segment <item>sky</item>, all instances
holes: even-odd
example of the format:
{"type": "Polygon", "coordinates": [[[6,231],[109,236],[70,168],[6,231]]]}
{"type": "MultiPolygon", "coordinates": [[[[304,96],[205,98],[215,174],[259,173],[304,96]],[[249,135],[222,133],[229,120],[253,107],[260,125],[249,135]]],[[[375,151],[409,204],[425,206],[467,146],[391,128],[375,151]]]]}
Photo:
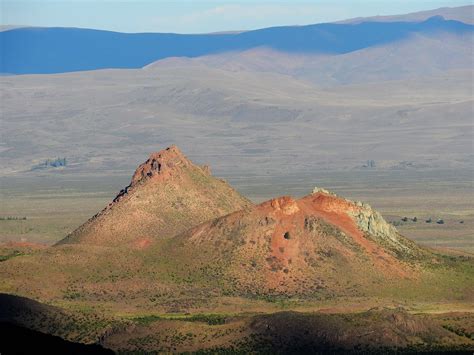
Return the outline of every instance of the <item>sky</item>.
{"type": "Polygon", "coordinates": [[[206,1],[186,0],[165,1],[157,0],[121,1],[113,0],[64,0],[60,1],[38,0],[0,0],[1,25],[23,25],[53,27],[75,27],[101,29],[123,32],[164,32],[187,33],[204,33],[237,30],[246,30],[283,25],[300,25],[334,21],[363,16],[388,15],[400,14],[449,6],[452,7],[472,4],[472,0],[465,1],[449,0],[337,0],[256,1],[224,1],[210,0],[206,1]]]}

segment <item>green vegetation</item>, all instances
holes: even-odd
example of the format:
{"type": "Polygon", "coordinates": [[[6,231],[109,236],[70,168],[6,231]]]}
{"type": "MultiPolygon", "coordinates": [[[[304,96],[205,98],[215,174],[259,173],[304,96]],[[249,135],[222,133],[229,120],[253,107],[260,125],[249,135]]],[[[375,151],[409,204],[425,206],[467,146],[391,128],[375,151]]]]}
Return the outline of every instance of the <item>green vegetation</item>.
{"type": "Polygon", "coordinates": [[[460,336],[466,337],[471,339],[474,340],[474,333],[468,331],[468,330],[458,327],[451,325],[442,325],[443,327],[444,328],[460,336]]]}
{"type": "Polygon", "coordinates": [[[2,262],[18,256],[25,255],[25,254],[20,251],[16,250],[13,251],[7,254],[0,255],[0,262],[2,262]]]}
{"type": "Polygon", "coordinates": [[[200,322],[205,323],[209,325],[218,325],[225,324],[227,319],[231,317],[235,317],[235,315],[225,314],[166,314],[164,315],[148,315],[139,317],[129,318],[129,319],[139,323],[140,324],[148,324],[162,320],[176,320],[190,322],[200,322]]]}

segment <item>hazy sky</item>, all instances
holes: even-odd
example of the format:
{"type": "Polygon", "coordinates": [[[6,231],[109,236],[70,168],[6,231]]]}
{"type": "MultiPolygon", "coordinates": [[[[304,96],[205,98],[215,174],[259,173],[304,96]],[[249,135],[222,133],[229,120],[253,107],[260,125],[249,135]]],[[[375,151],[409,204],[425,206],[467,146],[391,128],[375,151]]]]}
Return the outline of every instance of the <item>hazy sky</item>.
{"type": "Polygon", "coordinates": [[[37,0],[0,0],[2,24],[46,26],[60,26],[105,29],[126,32],[163,32],[196,33],[232,30],[245,30],[280,25],[297,25],[332,21],[361,16],[388,15],[405,13],[447,6],[471,5],[473,1],[441,0],[376,0],[272,1],[267,0],[261,1],[203,1],[181,0],[170,1],[150,0],[132,1],[92,0],[65,0],[59,1],[37,0]]]}

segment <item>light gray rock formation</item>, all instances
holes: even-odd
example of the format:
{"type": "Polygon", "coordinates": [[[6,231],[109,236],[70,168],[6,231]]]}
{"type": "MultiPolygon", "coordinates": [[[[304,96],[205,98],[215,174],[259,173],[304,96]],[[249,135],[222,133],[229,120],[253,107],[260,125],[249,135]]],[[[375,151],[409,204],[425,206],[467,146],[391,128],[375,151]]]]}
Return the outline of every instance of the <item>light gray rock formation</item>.
{"type": "MultiPolygon", "coordinates": [[[[379,243],[384,245],[394,251],[406,253],[410,253],[412,249],[407,240],[401,236],[395,227],[387,222],[385,220],[379,212],[372,208],[369,204],[359,201],[354,201],[347,199],[343,199],[353,205],[354,209],[348,209],[348,213],[353,217],[359,229],[370,236],[374,240],[379,243]]],[[[315,187],[312,193],[322,193],[334,196],[338,195],[320,187],[315,187]]]]}

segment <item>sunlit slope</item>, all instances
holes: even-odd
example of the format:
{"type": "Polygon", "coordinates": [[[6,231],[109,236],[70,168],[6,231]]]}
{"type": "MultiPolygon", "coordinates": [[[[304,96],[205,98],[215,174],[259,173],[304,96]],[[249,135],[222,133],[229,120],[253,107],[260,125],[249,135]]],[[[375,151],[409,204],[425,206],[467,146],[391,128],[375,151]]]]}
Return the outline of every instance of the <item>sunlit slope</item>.
{"type": "Polygon", "coordinates": [[[175,146],[171,147],[156,153],[151,154],[147,161],[138,167],[129,186],[122,190],[119,194],[106,208],[57,244],[81,243],[108,246],[122,246],[126,245],[137,248],[145,248],[158,239],[169,238],[197,224],[222,215],[251,206],[251,203],[221,179],[214,178],[210,173],[209,168],[195,165],[175,146]]]}

